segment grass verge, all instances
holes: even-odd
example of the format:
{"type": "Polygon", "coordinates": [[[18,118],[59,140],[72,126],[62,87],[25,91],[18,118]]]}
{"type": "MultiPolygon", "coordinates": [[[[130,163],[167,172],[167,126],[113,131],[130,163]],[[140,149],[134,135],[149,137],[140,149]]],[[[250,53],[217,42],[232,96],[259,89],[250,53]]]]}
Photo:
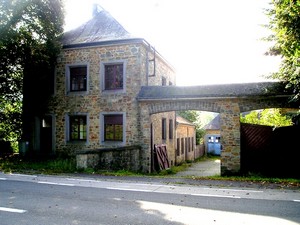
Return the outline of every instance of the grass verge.
{"type": "MultiPolygon", "coordinates": [[[[167,178],[181,171],[183,171],[192,166],[193,162],[186,162],[181,164],[177,166],[174,166],[169,169],[161,171],[148,174],[142,173],[137,173],[125,170],[114,171],[100,170],[89,168],[82,170],[78,170],[76,167],[76,163],[75,158],[67,159],[60,158],[46,159],[27,159],[21,158],[16,155],[4,158],[0,158],[0,171],[7,173],[15,173],[38,174],[53,174],[74,173],[95,174],[109,176],[139,176],[167,178]]],[[[286,178],[274,178],[266,177],[256,174],[249,174],[246,176],[222,176],[200,177],[190,176],[192,177],[184,177],[196,180],[214,180],[223,181],[246,182],[250,182],[264,184],[280,184],[285,187],[289,186],[296,187],[300,187],[300,179],[286,178]]],[[[211,156],[207,156],[196,160],[196,162],[207,160],[214,160],[219,159],[219,157],[211,156]]]]}

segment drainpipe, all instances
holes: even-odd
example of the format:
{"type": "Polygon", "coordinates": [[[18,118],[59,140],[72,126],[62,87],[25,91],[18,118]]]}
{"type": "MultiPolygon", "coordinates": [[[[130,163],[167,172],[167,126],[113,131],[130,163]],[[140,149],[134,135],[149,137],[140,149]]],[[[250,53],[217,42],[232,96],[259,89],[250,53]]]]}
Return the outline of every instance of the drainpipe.
{"type": "MultiPolygon", "coordinates": [[[[149,82],[149,52],[147,49],[146,60],[146,86],[148,86],[149,82]]],[[[150,44],[148,47],[149,49],[150,44]]]]}
{"type": "Polygon", "coordinates": [[[155,48],[151,47],[150,43],[149,45],[148,43],[148,48],[146,56],[146,84],[148,87],[149,83],[149,77],[151,77],[155,76],[156,68],[156,52],[155,48]],[[153,62],[153,74],[150,75],[149,72],[149,62],[153,62]],[[153,58],[151,59],[149,59],[149,52],[152,52],[153,50],[153,58]]]}

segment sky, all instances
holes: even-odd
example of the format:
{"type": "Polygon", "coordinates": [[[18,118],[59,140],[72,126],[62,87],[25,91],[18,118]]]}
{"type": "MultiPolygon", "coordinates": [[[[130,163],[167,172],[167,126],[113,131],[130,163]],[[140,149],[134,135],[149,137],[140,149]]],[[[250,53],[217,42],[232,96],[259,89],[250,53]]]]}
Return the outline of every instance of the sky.
{"type": "Polygon", "coordinates": [[[96,2],[112,15],[127,31],[138,37],[142,37],[152,45],[176,70],[176,84],[182,86],[214,84],[259,82],[267,80],[261,76],[277,71],[280,63],[280,57],[265,56],[264,54],[272,44],[261,40],[261,38],[268,36],[271,32],[260,25],[268,23],[268,18],[264,15],[263,8],[269,8],[268,0],[162,0],[66,0],[66,18],[65,31],[78,27],[92,17],[92,5],[96,2]]]}

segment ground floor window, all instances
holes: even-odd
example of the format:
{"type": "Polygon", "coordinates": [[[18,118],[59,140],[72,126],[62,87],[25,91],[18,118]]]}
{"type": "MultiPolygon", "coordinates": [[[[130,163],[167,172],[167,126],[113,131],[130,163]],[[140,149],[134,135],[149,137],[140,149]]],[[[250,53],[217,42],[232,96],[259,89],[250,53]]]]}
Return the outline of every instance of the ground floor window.
{"type": "Polygon", "coordinates": [[[176,155],[179,156],[180,154],[180,138],[177,138],[177,142],[176,155]]]}
{"type": "Polygon", "coordinates": [[[86,141],[87,139],[87,116],[85,115],[70,115],[69,118],[69,140],[72,141],[86,141]]]}
{"type": "Polygon", "coordinates": [[[167,124],[166,123],[166,118],[162,118],[162,140],[166,140],[167,131],[166,128],[167,124]]]}
{"type": "Polygon", "coordinates": [[[113,142],[124,142],[125,140],[125,114],[123,113],[101,113],[101,136],[102,142],[106,143],[113,142]]]}
{"type": "Polygon", "coordinates": [[[104,141],[123,141],[123,116],[121,115],[104,115],[104,141]]]}

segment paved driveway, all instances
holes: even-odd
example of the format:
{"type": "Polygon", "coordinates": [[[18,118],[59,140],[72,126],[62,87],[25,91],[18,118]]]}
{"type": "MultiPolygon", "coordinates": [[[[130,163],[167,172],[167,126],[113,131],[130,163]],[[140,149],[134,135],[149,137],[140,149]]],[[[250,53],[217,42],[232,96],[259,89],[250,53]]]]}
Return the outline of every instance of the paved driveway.
{"type": "Polygon", "coordinates": [[[202,177],[218,175],[220,175],[220,159],[209,159],[195,163],[191,164],[193,165],[187,169],[187,170],[179,172],[175,175],[173,176],[178,177],[185,177],[189,176],[202,177]]]}

